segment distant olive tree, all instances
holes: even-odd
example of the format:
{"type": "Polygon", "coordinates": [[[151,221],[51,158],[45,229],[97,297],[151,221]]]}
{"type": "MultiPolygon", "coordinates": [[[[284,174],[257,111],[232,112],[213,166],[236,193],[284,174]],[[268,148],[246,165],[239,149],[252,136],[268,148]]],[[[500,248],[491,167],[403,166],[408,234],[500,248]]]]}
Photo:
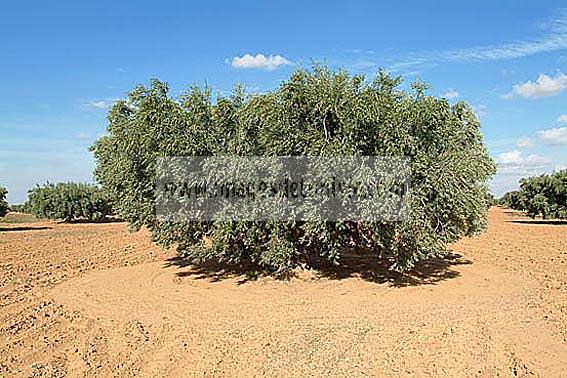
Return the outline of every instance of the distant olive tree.
{"type": "Polygon", "coordinates": [[[117,212],[136,229],[143,225],[151,230],[154,240],[164,246],[176,245],[180,254],[197,261],[210,260],[235,262],[250,261],[271,269],[285,269],[294,266],[313,253],[338,263],[345,247],[354,239],[359,247],[391,261],[392,269],[407,270],[420,260],[445,255],[448,244],[462,237],[477,234],[485,228],[489,198],[485,181],[495,172],[495,167],[486,150],[480,130],[481,125],[471,106],[462,101],[452,105],[444,99],[425,95],[426,86],[416,83],[410,93],[399,89],[401,80],[382,72],[371,82],[360,76],[352,76],[343,71],[336,72],[318,66],[311,70],[297,70],[274,91],[247,96],[239,88],[230,96],[220,96],[213,102],[210,90],[194,87],[177,98],[171,97],[166,83],[154,80],[149,87],[139,86],[132,91],[126,100],[117,102],[108,113],[108,134],[100,138],[92,148],[97,162],[95,177],[116,199],[117,212]],[[156,215],[156,161],[161,156],[252,156],[406,156],[411,158],[411,215],[397,222],[245,222],[163,222],[156,215]]]}
{"type": "Polygon", "coordinates": [[[509,191],[511,192],[507,192],[500,198],[499,203],[502,205],[518,210],[524,210],[523,198],[519,191],[509,191]]]}
{"type": "Polygon", "coordinates": [[[499,203],[498,199],[494,196],[491,192],[487,191],[486,196],[487,207],[490,208],[490,207],[498,205],[499,203]]]}
{"type": "Polygon", "coordinates": [[[98,186],[89,184],[68,182],[68,183],[47,184],[42,186],[39,185],[28,192],[28,199],[24,207],[29,212],[39,218],[58,219],[69,221],[79,219],[100,220],[110,214],[112,209],[110,200],[108,195],[98,186]]]}
{"type": "Polygon", "coordinates": [[[15,212],[26,213],[30,211],[27,211],[25,204],[19,204],[15,205],[10,205],[10,210],[11,212],[15,212]]]}
{"type": "Polygon", "coordinates": [[[0,217],[4,217],[7,213],[9,209],[9,206],[6,200],[6,197],[8,192],[6,188],[2,187],[0,187],[0,217]]]}
{"type": "Polygon", "coordinates": [[[539,215],[544,219],[552,218],[563,219],[567,219],[567,169],[550,174],[546,174],[520,179],[520,190],[506,193],[502,198],[502,202],[513,209],[518,210],[525,211],[530,217],[534,218],[539,215]]]}

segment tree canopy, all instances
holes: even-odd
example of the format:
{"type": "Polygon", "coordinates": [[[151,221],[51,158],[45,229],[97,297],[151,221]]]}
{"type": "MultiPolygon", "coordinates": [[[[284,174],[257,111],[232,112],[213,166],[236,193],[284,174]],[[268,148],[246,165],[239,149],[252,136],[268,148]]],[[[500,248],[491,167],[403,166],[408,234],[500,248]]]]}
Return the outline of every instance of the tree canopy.
{"type": "Polygon", "coordinates": [[[532,218],[541,215],[543,219],[553,218],[558,219],[563,219],[567,218],[567,169],[549,174],[544,174],[532,177],[524,178],[520,179],[520,188],[519,190],[506,193],[501,199],[501,203],[514,209],[524,211],[532,218]]]}
{"type": "Polygon", "coordinates": [[[95,185],[89,184],[68,182],[55,184],[49,183],[42,186],[39,185],[32,189],[28,193],[28,199],[24,207],[28,211],[32,214],[40,218],[59,219],[70,221],[78,219],[99,220],[110,214],[112,209],[109,197],[102,189],[95,185]]]}
{"type": "Polygon", "coordinates": [[[463,101],[451,105],[446,99],[425,95],[426,86],[417,82],[409,92],[400,89],[401,80],[380,72],[371,82],[360,76],[317,66],[310,70],[299,69],[273,91],[248,96],[240,86],[229,96],[220,95],[213,101],[210,89],[194,86],[176,98],[170,96],[167,84],[154,79],[149,87],[138,86],[123,100],[113,105],[108,116],[108,132],[91,147],[97,162],[95,177],[116,199],[116,211],[136,229],[147,225],[157,242],[164,246],[176,246],[180,254],[197,261],[211,260],[232,262],[251,261],[270,269],[287,269],[315,254],[338,263],[345,248],[354,244],[358,251],[369,251],[391,261],[392,269],[403,270],[411,268],[417,261],[446,254],[448,244],[463,236],[476,234],[486,227],[487,192],[486,181],[496,169],[486,150],[480,130],[481,124],[470,106],[463,101]],[[163,222],[156,217],[156,160],[165,156],[222,156],[402,156],[411,158],[411,204],[409,217],[397,222],[163,222]]]}

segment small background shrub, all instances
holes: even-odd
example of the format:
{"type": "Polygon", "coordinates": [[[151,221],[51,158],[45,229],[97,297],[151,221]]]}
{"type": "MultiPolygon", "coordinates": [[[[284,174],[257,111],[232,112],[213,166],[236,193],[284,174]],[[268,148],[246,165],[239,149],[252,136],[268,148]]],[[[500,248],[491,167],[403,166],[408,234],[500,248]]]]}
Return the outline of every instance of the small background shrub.
{"type": "Polygon", "coordinates": [[[101,188],[95,185],[69,182],[53,184],[49,183],[43,186],[38,186],[30,190],[28,194],[28,200],[24,206],[25,210],[39,218],[58,219],[69,221],[80,219],[86,219],[94,221],[102,220],[105,217],[110,214],[112,209],[109,197],[101,188]]]}
{"type": "Polygon", "coordinates": [[[549,175],[545,174],[533,177],[521,179],[519,190],[506,193],[499,202],[515,210],[525,211],[530,217],[534,218],[539,215],[544,219],[567,219],[567,170],[562,170],[549,175]]]}

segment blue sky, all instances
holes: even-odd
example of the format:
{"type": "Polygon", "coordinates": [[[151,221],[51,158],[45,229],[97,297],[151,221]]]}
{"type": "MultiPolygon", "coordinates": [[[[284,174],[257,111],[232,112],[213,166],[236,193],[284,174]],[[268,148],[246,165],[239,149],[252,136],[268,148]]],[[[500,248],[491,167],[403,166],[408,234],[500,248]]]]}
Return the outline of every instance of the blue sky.
{"type": "Polygon", "coordinates": [[[466,101],[474,106],[482,121],[485,139],[491,154],[499,164],[499,173],[490,185],[497,195],[515,187],[520,176],[567,167],[567,3],[559,1],[481,1],[471,2],[437,1],[432,3],[395,1],[388,5],[370,1],[253,2],[109,1],[84,2],[68,1],[47,2],[39,1],[3,2],[0,32],[0,185],[8,187],[10,203],[23,203],[27,190],[37,183],[64,181],[92,181],[93,159],[87,148],[105,131],[107,106],[137,85],[155,77],[168,81],[175,95],[191,84],[208,84],[217,92],[229,92],[238,81],[254,92],[273,89],[297,66],[309,66],[314,60],[372,76],[380,67],[402,76],[407,84],[418,78],[431,84],[430,94],[466,101]]]}

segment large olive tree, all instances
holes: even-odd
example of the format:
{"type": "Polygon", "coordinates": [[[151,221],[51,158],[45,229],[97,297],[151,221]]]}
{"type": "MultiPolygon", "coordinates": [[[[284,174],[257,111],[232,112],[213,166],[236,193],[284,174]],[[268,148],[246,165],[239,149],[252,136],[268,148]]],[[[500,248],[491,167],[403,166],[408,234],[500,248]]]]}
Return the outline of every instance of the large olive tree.
{"type": "Polygon", "coordinates": [[[178,98],[172,98],[165,83],[154,80],[149,87],[139,86],[130,93],[127,99],[116,103],[108,115],[108,134],[99,139],[92,148],[97,162],[95,174],[98,181],[117,198],[117,210],[135,229],[144,225],[150,229],[155,240],[164,246],[175,245],[181,254],[198,261],[209,259],[234,262],[249,260],[270,269],[285,269],[293,266],[313,253],[340,263],[341,252],[354,241],[359,250],[369,251],[391,261],[391,268],[399,270],[410,269],[417,261],[445,255],[448,244],[462,237],[476,234],[486,228],[487,190],[485,182],[496,171],[484,145],[479,121],[471,107],[465,103],[450,104],[447,100],[426,95],[424,84],[414,84],[410,93],[400,89],[400,80],[382,72],[371,82],[343,71],[334,72],[324,67],[316,67],[311,70],[297,70],[274,91],[248,96],[238,87],[231,96],[221,96],[213,101],[210,90],[192,87],[178,98]],[[411,203],[409,216],[395,222],[243,222],[163,222],[156,217],[156,160],[164,156],[405,156],[411,158],[411,203]]]}

